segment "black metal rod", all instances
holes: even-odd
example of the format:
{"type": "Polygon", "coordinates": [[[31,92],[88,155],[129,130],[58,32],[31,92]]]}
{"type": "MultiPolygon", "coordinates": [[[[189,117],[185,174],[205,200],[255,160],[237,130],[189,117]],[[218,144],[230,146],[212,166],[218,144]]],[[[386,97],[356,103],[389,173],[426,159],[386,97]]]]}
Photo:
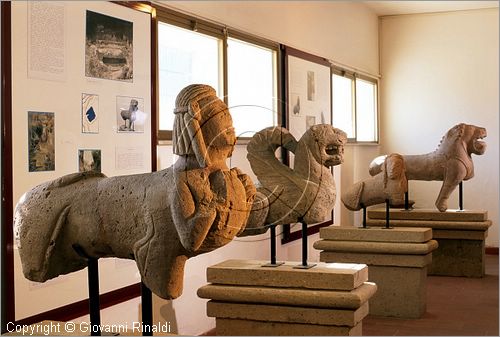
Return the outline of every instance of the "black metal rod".
{"type": "Polygon", "coordinates": [[[141,296],[142,316],[142,320],[143,336],[153,336],[152,325],[153,327],[152,299],[152,293],[150,289],[141,281],[141,296]]]}
{"type": "Polygon", "coordinates": [[[404,204],[405,210],[409,210],[409,195],[408,191],[406,192],[405,193],[405,206],[404,204]]]}
{"type": "Polygon", "coordinates": [[[362,210],[363,210],[362,217],[362,222],[363,228],[366,228],[366,222],[367,218],[366,217],[366,206],[362,203],[361,202],[362,210]]]}
{"type": "Polygon", "coordinates": [[[390,215],[389,211],[390,203],[389,199],[386,199],[385,204],[386,202],[386,227],[387,229],[390,228],[390,218],[389,213],[390,215]]]}
{"type": "Polygon", "coordinates": [[[307,266],[307,253],[308,249],[307,238],[307,224],[302,220],[300,220],[302,225],[302,266],[307,266]]]}
{"type": "Polygon", "coordinates": [[[459,184],[459,209],[461,210],[465,209],[463,207],[463,183],[462,180],[459,184]]]}
{"type": "Polygon", "coordinates": [[[101,324],[100,317],[99,276],[98,269],[98,259],[92,258],[88,258],[88,280],[89,302],[89,310],[91,330],[91,336],[101,336],[100,326],[101,324]]]}
{"type": "Polygon", "coordinates": [[[274,265],[276,264],[276,225],[271,225],[270,228],[270,250],[271,264],[274,265]]]}

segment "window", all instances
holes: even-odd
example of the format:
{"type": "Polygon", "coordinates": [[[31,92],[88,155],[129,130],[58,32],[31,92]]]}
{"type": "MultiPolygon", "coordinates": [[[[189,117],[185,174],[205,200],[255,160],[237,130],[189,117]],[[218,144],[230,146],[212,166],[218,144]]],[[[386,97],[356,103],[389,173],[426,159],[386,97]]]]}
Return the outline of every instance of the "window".
{"type": "Polygon", "coordinates": [[[356,86],[356,140],[360,142],[374,142],[378,141],[377,132],[377,102],[376,98],[377,94],[376,87],[376,83],[357,78],[355,82],[356,86]]]}
{"type": "Polygon", "coordinates": [[[164,23],[159,23],[158,28],[158,62],[159,84],[159,126],[160,130],[171,130],[173,125],[174,116],[173,112],[176,97],[180,90],[189,84],[200,83],[211,85],[216,90],[219,97],[223,98],[222,82],[219,77],[220,71],[220,58],[221,40],[211,36],[198,33],[164,23]]]}
{"type": "Polygon", "coordinates": [[[229,38],[227,47],[228,63],[228,105],[230,109],[237,137],[251,137],[255,133],[266,127],[276,125],[277,123],[276,76],[275,66],[276,52],[270,49],[236,39],[229,38]]]}
{"type": "Polygon", "coordinates": [[[332,78],[332,121],[334,121],[334,126],[341,129],[346,132],[349,139],[355,139],[355,115],[353,94],[354,92],[354,80],[348,77],[340,76],[334,74],[332,78]]]}
{"type": "Polygon", "coordinates": [[[219,97],[225,101],[230,109],[236,134],[240,138],[252,137],[254,133],[266,127],[278,125],[277,72],[277,64],[279,45],[237,32],[216,24],[207,22],[165,9],[159,9],[157,13],[159,21],[158,27],[159,103],[159,140],[171,140],[175,99],[179,91],[187,85],[195,83],[208,84],[215,88],[219,97]]]}
{"type": "Polygon", "coordinates": [[[369,77],[355,74],[334,67],[332,78],[332,124],[346,132],[350,142],[378,142],[377,84],[377,80],[369,77]]]}

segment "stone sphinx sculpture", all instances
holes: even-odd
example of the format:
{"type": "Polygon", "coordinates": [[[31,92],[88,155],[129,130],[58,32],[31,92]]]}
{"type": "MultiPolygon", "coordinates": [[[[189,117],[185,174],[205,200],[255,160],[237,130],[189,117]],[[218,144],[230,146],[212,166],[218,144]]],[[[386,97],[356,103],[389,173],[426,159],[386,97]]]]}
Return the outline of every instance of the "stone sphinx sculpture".
{"type": "Polygon", "coordinates": [[[360,210],[361,208],[385,202],[387,200],[396,205],[404,203],[405,192],[408,190],[408,184],[405,173],[405,165],[403,156],[394,153],[386,157],[381,167],[381,172],[374,176],[365,180],[355,184],[342,193],[341,199],[346,208],[353,211],[360,210]]]}
{"type": "Polygon", "coordinates": [[[177,95],[173,136],[174,153],[180,156],[173,166],[158,172],[127,176],[107,177],[99,173],[79,173],[71,174],[37,186],[25,194],[17,205],[15,213],[16,236],[25,277],[34,281],[42,282],[57,276],[86,268],[88,258],[111,257],[135,259],[143,281],[153,292],[163,298],[170,299],[180,296],[182,291],[184,264],[188,258],[216,249],[230,242],[236,235],[244,230],[256,191],[250,179],[236,168],[230,169],[226,166],[226,160],[232,153],[236,138],[227,106],[217,97],[214,89],[205,85],[189,85],[177,95]]]}
{"type": "MultiPolygon", "coordinates": [[[[421,155],[407,155],[403,156],[406,168],[406,176],[408,180],[444,181],[435,203],[438,210],[442,212],[446,211],[448,207],[448,198],[453,191],[460,182],[471,179],[474,175],[474,167],[471,154],[481,155],[484,154],[487,145],[481,140],[487,136],[486,129],[481,127],[460,123],[451,128],[443,137],[438,147],[435,151],[421,155]]],[[[384,161],[384,156],[374,158],[370,165],[369,171],[372,176],[378,174],[381,170],[382,164],[384,161]]]]}
{"type": "MultiPolygon", "coordinates": [[[[329,168],[341,164],[343,160],[344,146],[347,140],[346,134],[341,130],[325,124],[311,126],[298,141],[286,129],[279,127],[273,127],[267,128],[255,134],[247,146],[247,156],[252,168],[260,183],[257,188],[257,194],[247,228],[247,232],[264,224],[275,225],[294,223],[301,219],[309,224],[321,222],[328,219],[335,204],[336,192],[334,179],[329,168]],[[276,157],[275,152],[281,146],[294,154],[294,165],[293,169],[281,163],[276,157]]],[[[252,233],[256,234],[259,228],[252,233]]]]}

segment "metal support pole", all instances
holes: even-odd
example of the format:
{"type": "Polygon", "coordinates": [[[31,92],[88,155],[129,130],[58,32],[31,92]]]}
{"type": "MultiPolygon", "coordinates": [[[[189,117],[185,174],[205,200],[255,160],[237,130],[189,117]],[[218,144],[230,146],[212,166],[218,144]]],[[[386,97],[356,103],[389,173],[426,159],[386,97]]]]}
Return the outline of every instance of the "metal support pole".
{"type": "Polygon", "coordinates": [[[405,193],[405,210],[409,210],[409,195],[408,191],[406,192],[405,193]]]}
{"type": "Polygon", "coordinates": [[[270,228],[270,254],[271,264],[274,265],[276,264],[276,225],[271,225],[270,228]]]}
{"type": "Polygon", "coordinates": [[[390,229],[390,213],[389,211],[390,207],[390,203],[389,199],[386,199],[385,204],[386,202],[386,223],[385,227],[386,229],[390,229]]]}
{"type": "Polygon", "coordinates": [[[99,282],[98,263],[98,259],[92,258],[88,258],[88,280],[89,302],[89,309],[91,332],[91,336],[101,336],[100,325],[100,313],[99,282]]]}
{"type": "Polygon", "coordinates": [[[363,210],[362,217],[362,225],[365,230],[367,227],[367,223],[366,225],[367,220],[366,215],[366,206],[362,203],[361,202],[362,212],[363,210]]]}
{"type": "Polygon", "coordinates": [[[276,225],[270,225],[270,263],[268,263],[261,266],[266,267],[276,267],[281,265],[285,263],[283,262],[276,262],[276,225]]]}
{"type": "Polygon", "coordinates": [[[153,336],[152,325],[153,327],[152,299],[152,293],[150,289],[141,281],[141,296],[142,316],[142,320],[143,336],[153,336]]]}
{"type": "Polygon", "coordinates": [[[463,207],[463,183],[462,180],[459,184],[459,209],[461,210],[465,209],[463,207]]]}
{"type": "Polygon", "coordinates": [[[303,267],[307,266],[307,252],[308,248],[307,239],[307,225],[303,220],[301,221],[302,227],[302,265],[303,267]]]}
{"type": "Polygon", "coordinates": [[[294,267],[295,268],[304,269],[308,269],[313,267],[317,264],[308,264],[307,261],[307,253],[308,249],[307,236],[307,225],[304,220],[300,217],[299,222],[301,223],[302,229],[302,264],[294,267]]]}

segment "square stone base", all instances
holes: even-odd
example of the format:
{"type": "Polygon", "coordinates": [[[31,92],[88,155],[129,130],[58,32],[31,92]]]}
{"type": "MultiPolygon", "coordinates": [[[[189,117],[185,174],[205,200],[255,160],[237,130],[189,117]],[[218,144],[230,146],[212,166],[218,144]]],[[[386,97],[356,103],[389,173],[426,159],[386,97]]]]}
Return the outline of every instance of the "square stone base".
{"type": "MultiPolygon", "coordinates": [[[[445,212],[440,212],[436,210],[414,209],[407,211],[396,209],[390,209],[391,224],[395,227],[422,227],[433,228],[433,239],[438,241],[439,247],[433,252],[432,263],[428,268],[429,275],[464,277],[483,277],[485,272],[485,240],[492,222],[488,218],[487,211],[479,211],[473,210],[465,211],[449,210],[445,212]]],[[[368,226],[383,226],[385,222],[385,209],[375,208],[368,211],[368,226]]]]}
{"type": "Polygon", "coordinates": [[[432,263],[428,269],[429,275],[465,277],[483,277],[485,273],[485,240],[442,239],[436,238],[439,244],[439,248],[433,252],[432,263]]]}
{"type": "Polygon", "coordinates": [[[268,261],[242,260],[229,260],[207,268],[207,278],[210,283],[198,289],[198,297],[209,299],[207,306],[207,316],[216,318],[216,335],[258,335],[262,336],[285,335],[341,335],[362,335],[362,321],[369,311],[369,300],[377,290],[376,284],[368,281],[368,268],[365,264],[349,263],[317,263],[315,267],[308,269],[296,269],[297,262],[287,262],[275,268],[262,267],[268,261]]]}
{"type": "MultiPolygon", "coordinates": [[[[342,253],[330,252],[320,252],[320,260],[333,262],[331,261],[347,262],[364,261],[369,264],[369,280],[377,285],[377,291],[370,300],[369,311],[370,315],[405,318],[419,318],[426,312],[426,300],[427,264],[420,266],[414,267],[383,265],[374,265],[369,262],[371,254],[342,253]]],[[[388,255],[388,257],[397,257],[403,260],[416,257],[423,258],[422,256],[401,255],[401,256],[388,255]]],[[[380,259],[374,263],[386,263],[387,261],[380,259]]],[[[400,261],[396,258],[396,262],[400,261]]]]}
{"type": "Polygon", "coordinates": [[[366,263],[369,267],[369,281],[377,284],[378,290],[370,300],[369,313],[373,315],[404,318],[419,318],[426,312],[426,295],[427,267],[433,260],[432,253],[438,246],[437,240],[432,240],[432,230],[428,228],[395,228],[391,229],[373,228],[365,229],[352,227],[330,226],[321,229],[320,236],[321,240],[315,242],[314,247],[320,250],[320,261],[330,263],[366,263]]]}
{"type": "Polygon", "coordinates": [[[315,335],[328,336],[362,336],[362,321],[353,327],[300,324],[292,323],[272,322],[254,321],[250,320],[230,319],[216,318],[216,335],[227,336],[311,336],[315,335]]]}
{"type": "Polygon", "coordinates": [[[369,305],[366,301],[362,306],[357,309],[337,309],[310,307],[304,307],[261,304],[221,302],[210,300],[207,304],[207,316],[228,319],[235,319],[252,321],[271,322],[291,323],[326,326],[342,326],[353,327],[359,324],[369,313],[369,305]]]}
{"type": "Polygon", "coordinates": [[[378,291],[370,301],[370,314],[381,316],[407,318],[419,318],[426,312],[426,292],[427,268],[413,268],[382,266],[369,266],[370,280],[378,285],[378,291]]]}

